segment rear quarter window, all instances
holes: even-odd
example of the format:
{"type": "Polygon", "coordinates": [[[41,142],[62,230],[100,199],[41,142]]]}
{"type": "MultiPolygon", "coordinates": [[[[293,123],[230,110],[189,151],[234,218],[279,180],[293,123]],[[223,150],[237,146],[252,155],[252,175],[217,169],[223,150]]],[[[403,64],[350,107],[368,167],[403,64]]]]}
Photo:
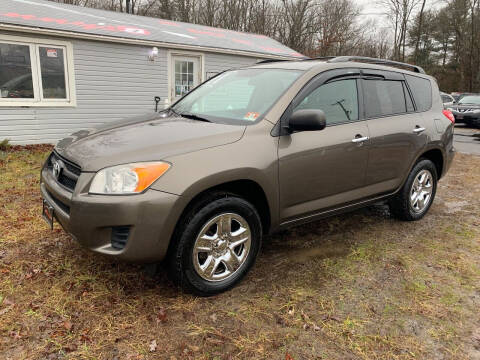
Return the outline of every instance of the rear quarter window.
{"type": "Polygon", "coordinates": [[[431,109],[432,103],[432,89],[430,81],[426,79],[415,76],[405,75],[406,80],[409,86],[413,96],[418,111],[427,111],[431,109]]]}

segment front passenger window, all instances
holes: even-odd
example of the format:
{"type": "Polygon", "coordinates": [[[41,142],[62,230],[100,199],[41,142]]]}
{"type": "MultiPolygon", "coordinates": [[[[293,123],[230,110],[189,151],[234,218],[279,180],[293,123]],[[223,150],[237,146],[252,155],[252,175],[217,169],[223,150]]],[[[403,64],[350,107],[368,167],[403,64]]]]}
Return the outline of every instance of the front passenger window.
{"type": "Polygon", "coordinates": [[[322,85],[316,89],[305,98],[294,110],[307,109],[318,109],[325,112],[327,125],[344,123],[358,120],[358,97],[356,80],[352,79],[340,80],[322,85]]]}

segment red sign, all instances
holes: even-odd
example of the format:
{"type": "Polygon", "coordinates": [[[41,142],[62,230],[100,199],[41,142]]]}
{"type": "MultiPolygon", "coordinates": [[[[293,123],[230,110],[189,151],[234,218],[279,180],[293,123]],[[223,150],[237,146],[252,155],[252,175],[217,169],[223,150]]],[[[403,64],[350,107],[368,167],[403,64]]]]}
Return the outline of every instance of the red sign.
{"type": "Polygon", "coordinates": [[[57,56],[57,49],[47,49],[47,57],[57,58],[58,54],[57,56]]]}
{"type": "Polygon", "coordinates": [[[134,26],[94,24],[90,23],[86,23],[82,21],[70,21],[65,19],[61,19],[46,17],[38,17],[34,15],[13,13],[11,12],[9,13],[0,13],[0,16],[3,16],[11,18],[19,18],[25,20],[39,21],[49,23],[65,24],[74,26],[79,27],[85,30],[103,30],[113,32],[126,32],[131,34],[142,35],[150,35],[150,31],[140,28],[134,26]]]}

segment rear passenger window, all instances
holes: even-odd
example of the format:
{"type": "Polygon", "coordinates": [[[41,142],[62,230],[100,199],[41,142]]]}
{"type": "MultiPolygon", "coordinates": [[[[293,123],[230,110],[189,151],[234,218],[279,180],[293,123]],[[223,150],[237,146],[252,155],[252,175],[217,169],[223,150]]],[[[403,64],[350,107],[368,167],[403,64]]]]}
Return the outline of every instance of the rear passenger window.
{"type": "Polygon", "coordinates": [[[364,80],[365,104],[366,116],[368,118],[398,114],[406,112],[406,104],[402,82],[401,81],[379,80],[364,80]]]}
{"type": "Polygon", "coordinates": [[[448,96],[444,95],[441,95],[442,101],[443,103],[447,103],[452,101],[451,100],[448,96]]]}
{"type": "Polygon", "coordinates": [[[405,77],[412,93],[418,111],[427,111],[431,108],[432,104],[432,91],[431,84],[429,80],[418,77],[417,76],[405,75],[405,77]]]}
{"type": "Polygon", "coordinates": [[[327,125],[344,123],[358,120],[358,97],[356,80],[352,79],[340,80],[322,85],[309,94],[294,110],[307,109],[318,109],[325,112],[327,125]]]}

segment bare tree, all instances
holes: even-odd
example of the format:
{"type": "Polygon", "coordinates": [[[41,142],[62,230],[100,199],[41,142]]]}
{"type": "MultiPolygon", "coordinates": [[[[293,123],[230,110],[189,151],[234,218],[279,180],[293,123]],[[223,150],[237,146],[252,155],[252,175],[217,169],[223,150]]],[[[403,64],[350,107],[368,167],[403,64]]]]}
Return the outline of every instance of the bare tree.
{"type": "Polygon", "coordinates": [[[413,12],[422,0],[378,0],[378,3],[382,6],[386,7],[389,18],[394,28],[394,45],[393,43],[394,51],[393,56],[395,60],[405,61],[408,26],[413,12]]]}
{"type": "Polygon", "coordinates": [[[415,64],[417,62],[419,45],[422,32],[424,13],[426,2],[426,0],[423,0],[420,12],[418,16],[418,33],[415,44],[414,57],[413,59],[415,64]]]}

